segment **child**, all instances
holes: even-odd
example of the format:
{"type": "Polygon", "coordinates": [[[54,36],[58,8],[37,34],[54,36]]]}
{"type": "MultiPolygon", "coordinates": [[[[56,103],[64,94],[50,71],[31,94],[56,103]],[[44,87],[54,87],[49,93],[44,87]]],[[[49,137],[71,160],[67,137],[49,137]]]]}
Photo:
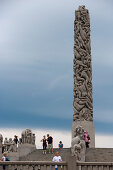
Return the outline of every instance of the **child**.
{"type": "MultiPolygon", "coordinates": [[[[3,158],[2,156],[1,161],[5,162],[6,161],[10,161],[8,157],[6,152],[4,152],[3,154],[3,158]]],[[[7,169],[6,168],[5,164],[4,166],[3,164],[3,170],[7,169]]]]}
{"type": "Polygon", "coordinates": [[[63,147],[62,141],[60,141],[58,147],[59,145],[59,149],[62,149],[63,147]]]}

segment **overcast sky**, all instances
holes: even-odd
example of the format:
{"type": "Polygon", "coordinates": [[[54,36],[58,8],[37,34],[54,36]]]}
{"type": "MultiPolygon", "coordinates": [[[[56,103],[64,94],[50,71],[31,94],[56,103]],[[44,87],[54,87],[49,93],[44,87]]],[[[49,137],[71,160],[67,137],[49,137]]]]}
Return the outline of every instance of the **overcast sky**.
{"type": "Polygon", "coordinates": [[[73,106],[73,52],[74,34],[73,27],[74,29],[75,10],[80,5],[85,5],[88,10],[89,8],[91,24],[91,35],[93,75],[93,90],[94,112],[94,120],[96,133],[113,133],[113,13],[113,0],[99,0],[45,0],[0,0],[0,77],[0,107],[1,121],[0,126],[11,127],[17,126],[20,127],[24,126],[28,127],[55,128],[71,129],[72,124],[73,106]]]}

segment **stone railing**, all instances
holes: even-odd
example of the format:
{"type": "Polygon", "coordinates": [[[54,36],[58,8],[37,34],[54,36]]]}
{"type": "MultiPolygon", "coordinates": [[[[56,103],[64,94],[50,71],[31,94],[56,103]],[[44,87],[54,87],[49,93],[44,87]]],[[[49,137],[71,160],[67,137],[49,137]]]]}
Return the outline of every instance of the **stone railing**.
{"type": "Polygon", "coordinates": [[[113,162],[81,162],[77,161],[77,168],[75,169],[80,170],[112,170],[113,168],[113,162]]]}
{"type": "Polygon", "coordinates": [[[5,169],[8,170],[55,170],[55,165],[59,166],[58,167],[58,170],[61,170],[61,166],[62,168],[62,170],[69,170],[68,169],[67,163],[62,161],[63,162],[57,162],[57,163],[50,161],[18,161],[10,162],[12,161],[8,161],[6,162],[0,162],[0,170],[3,170],[3,166],[5,166],[5,169]]]}

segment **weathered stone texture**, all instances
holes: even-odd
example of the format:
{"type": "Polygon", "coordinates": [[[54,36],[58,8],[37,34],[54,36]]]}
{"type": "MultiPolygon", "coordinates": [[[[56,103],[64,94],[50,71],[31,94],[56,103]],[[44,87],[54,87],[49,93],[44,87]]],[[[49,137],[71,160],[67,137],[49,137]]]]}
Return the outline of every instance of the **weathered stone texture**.
{"type": "Polygon", "coordinates": [[[90,34],[90,24],[89,13],[87,9],[85,9],[85,6],[79,6],[78,10],[76,11],[75,12],[76,18],[74,24],[74,58],[73,62],[74,64],[73,68],[74,72],[74,87],[73,91],[74,95],[73,109],[74,107],[73,121],[77,120],[81,120],[92,121],[93,119],[93,108],[92,89],[92,72],[91,57],[91,53],[90,34]]]}

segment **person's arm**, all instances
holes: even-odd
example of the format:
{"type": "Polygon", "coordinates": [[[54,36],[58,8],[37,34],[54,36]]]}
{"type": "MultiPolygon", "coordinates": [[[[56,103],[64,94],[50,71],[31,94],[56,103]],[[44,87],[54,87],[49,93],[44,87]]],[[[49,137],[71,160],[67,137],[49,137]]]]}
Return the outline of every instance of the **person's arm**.
{"type": "Polygon", "coordinates": [[[2,159],[1,157],[0,162],[3,161],[3,157],[2,159]]]}
{"type": "Polygon", "coordinates": [[[62,160],[61,156],[59,156],[59,162],[63,161],[62,160]]]}
{"type": "Polygon", "coordinates": [[[44,139],[40,140],[40,142],[44,141],[42,140],[44,139]]]}
{"type": "Polygon", "coordinates": [[[55,161],[54,156],[52,160],[54,163],[55,161]]]}

